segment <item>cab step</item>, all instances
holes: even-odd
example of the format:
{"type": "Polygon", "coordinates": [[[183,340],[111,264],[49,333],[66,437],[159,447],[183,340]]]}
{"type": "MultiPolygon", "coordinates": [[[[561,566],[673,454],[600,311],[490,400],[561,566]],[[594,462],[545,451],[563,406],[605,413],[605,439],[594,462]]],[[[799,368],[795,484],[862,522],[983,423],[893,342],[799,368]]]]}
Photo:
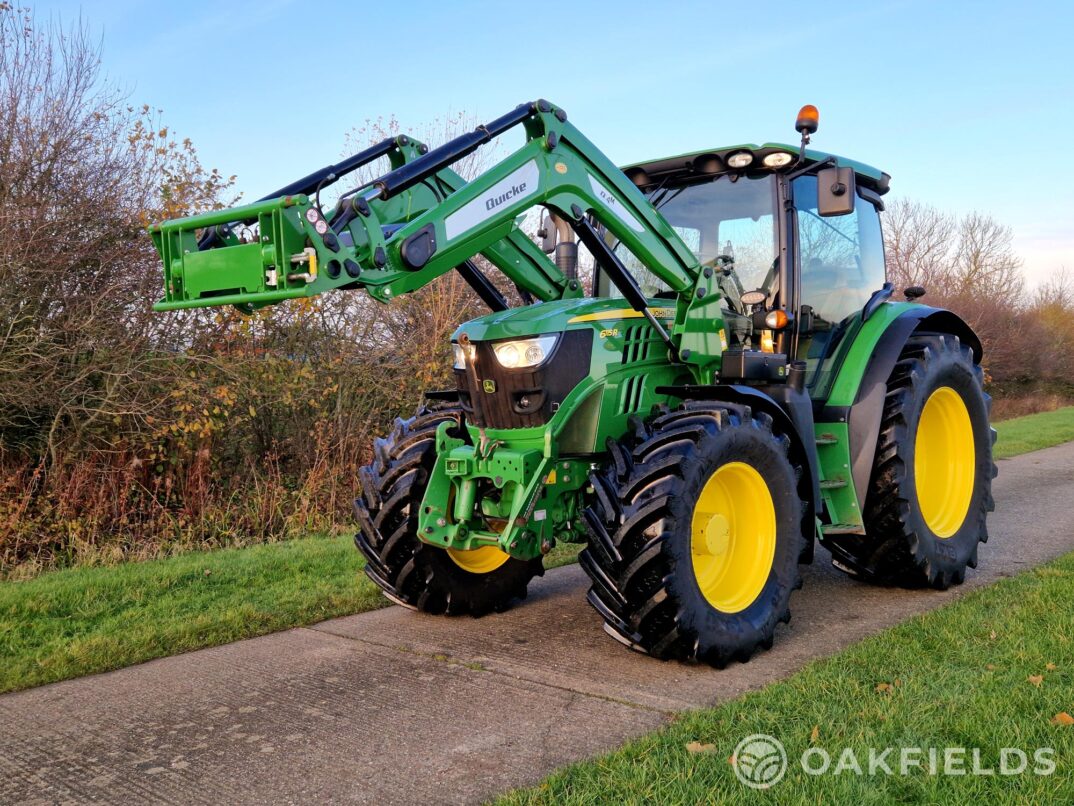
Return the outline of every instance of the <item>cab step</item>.
{"type": "Polygon", "coordinates": [[[847,535],[854,535],[863,536],[866,534],[863,526],[854,524],[847,524],[839,523],[821,527],[824,536],[847,535]]]}

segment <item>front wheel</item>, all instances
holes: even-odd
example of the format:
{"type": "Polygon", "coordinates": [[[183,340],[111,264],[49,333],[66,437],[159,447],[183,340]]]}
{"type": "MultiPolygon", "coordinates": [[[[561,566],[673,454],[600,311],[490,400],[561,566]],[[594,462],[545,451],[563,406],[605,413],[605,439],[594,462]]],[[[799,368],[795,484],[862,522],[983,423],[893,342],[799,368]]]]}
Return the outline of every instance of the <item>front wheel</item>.
{"type": "Polygon", "coordinates": [[[391,601],[409,608],[435,614],[479,616],[489,612],[506,610],[514,601],[525,598],[529,580],[544,572],[541,558],[525,562],[511,557],[494,545],[467,551],[439,548],[421,542],[417,537],[419,509],[436,459],[435,437],[438,426],[446,421],[461,429],[462,410],[455,404],[424,405],[409,420],[398,419],[388,438],[375,440],[373,461],[359,471],[362,494],[354,503],[360,529],[354,541],[367,561],[365,571],[391,601]]]}
{"type": "Polygon", "coordinates": [[[797,490],[799,475],[789,458],[790,438],[775,431],[768,415],[753,415],[748,407],[698,401],[659,416],[640,429],[636,439],[609,443],[612,457],[606,468],[591,475],[595,501],[585,514],[592,539],[579,560],[593,582],[587,599],[604,618],[606,631],[628,646],[662,659],[698,660],[721,668],[732,660],[747,661],[758,648],[770,648],[777,624],[788,621],[790,592],[802,585],[797,563],[803,547],[803,505],[797,490]]]}

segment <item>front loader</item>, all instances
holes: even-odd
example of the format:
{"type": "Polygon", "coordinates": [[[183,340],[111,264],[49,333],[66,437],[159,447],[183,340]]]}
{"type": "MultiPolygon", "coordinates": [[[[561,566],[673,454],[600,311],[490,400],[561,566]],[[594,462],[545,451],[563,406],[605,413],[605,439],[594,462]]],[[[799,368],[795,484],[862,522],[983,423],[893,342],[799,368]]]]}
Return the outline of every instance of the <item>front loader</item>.
{"type": "Polygon", "coordinates": [[[869,582],[941,588],[960,583],[984,539],[995,470],[979,339],[956,314],[915,302],[924,290],[910,288],[899,302],[886,280],[879,214],[890,177],[870,166],[806,148],[818,125],[815,107],[803,107],[796,124],[802,144],[715,148],[618,169],[570,123],[564,110],[543,100],[526,104],[433,150],[405,136],[391,138],[247,206],[166,222],[150,230],[164,263],[165,294],[157,310],[231,304],[245,310],[335,290],[364,291],[385,303],[456,269],[492,312],[460,326],[453,336],[455,389],[429,391],[417,412],[375,443],[355,505],[366,572],[393,602],[429,613],[484,615],[519,600],[557,542],[575,543],[592,584],[587,597],[614,638],[649,655],[725,665],[769,646],[818,541],[845,573],[869,582]],[[467,183],[450,166],[489,141],[520,125],[526,144],[467,183]],[[318,203],[322,189],[383,156],[392,170],[344,193],[327,211],[318,203]],[[481,256],[515,287],[523,304],[513,307],[476,259],[481,256]],[[535,207],[546,212],[539,245],[519,228],[521,217],[535,207]],[[577,275],[578,244],[594,258],[589,294],[577,275]]]}

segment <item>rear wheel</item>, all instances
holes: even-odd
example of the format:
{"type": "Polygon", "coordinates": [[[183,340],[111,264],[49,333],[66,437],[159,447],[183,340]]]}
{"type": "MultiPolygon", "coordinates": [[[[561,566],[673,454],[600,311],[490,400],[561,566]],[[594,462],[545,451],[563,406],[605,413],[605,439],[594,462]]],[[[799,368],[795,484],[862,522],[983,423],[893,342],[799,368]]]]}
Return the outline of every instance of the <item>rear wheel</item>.
{"type": "Polygon", "coordinates": [[[389,437],[374,442],[374,460],[359,471],[362,494],[354,503],[360,529],[354,541],[367,561],[365,572],[394,603],[433,614],[468,614],[476,616],[507,609],[515,600],[525,598],[529,580],[543,572],[542,560],[523,561],[512,558],[494,545],[468,551],[440,548],[423,543],[417,537],[419,509],[436,459],[435,436],[438,425],[448,421],[461,429],[462,411],[456,404],[423,405],[411,419],[397,419],[389,437]]]}
{"type": "Polygon", "coordinates": [[[802,585],[797,562],[803,546],[802,504],[797,491],[799,475],[789,458],[790,438],[775,431],[768,415],[752,415],[749,407],[693,401],[638,428],[634,437],[608,444],[612,456],[606,468],[591,475],[596,499],[584,514],[592,537],[579,559],[593,582],[588,598],[604,619],[606,631],[630,647],[663,659],[699,660],[721,668],[732,660],[747,661],[757,648],[770,648],[777,623],[788,621],[790,592],[802,585]]]}
{"type": "Polygon", "coordinates": [[[929,586],[941,589],[963,582],[967,567],[976,567],[978,544],[987,540],[986,516],[994,507],[990,484],[997,472],[991,456],[995,433],[989,426],[990,397],[984,393],[982,369],[974,363],[972,351],[951,334],[917,334],[908,341],[887,383],[888,390],[872,476],[864,513],[866,537],[838,536],[830,540],[836,560],[864,579],[913,587],[929,586]]]}

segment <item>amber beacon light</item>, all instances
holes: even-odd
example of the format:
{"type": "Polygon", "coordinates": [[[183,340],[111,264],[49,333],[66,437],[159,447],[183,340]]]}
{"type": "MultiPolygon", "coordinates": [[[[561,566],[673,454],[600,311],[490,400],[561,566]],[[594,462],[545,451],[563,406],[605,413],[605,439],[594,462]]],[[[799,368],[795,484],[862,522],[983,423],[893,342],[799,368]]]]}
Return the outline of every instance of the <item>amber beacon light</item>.
{"type": "Polygon", "coordinates": [[[819,124],[819,110],[813,105],[808,104],[801,107],[797,117],[795,127],[798,132],[808,136],[816,132],[819,124]]]}

